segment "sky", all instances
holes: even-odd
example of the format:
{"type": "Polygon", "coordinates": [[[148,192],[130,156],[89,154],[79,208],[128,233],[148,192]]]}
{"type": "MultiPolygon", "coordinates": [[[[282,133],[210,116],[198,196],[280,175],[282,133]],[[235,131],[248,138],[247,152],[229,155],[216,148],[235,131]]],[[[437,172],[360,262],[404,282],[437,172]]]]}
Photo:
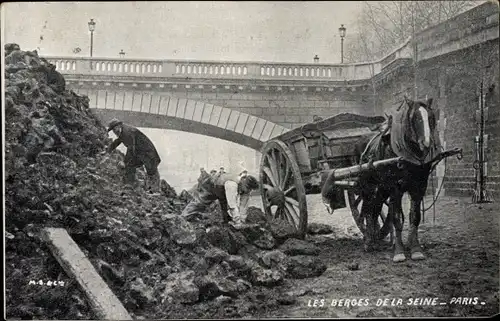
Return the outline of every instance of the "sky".
{"type": "Polygon", "coordinates": [[[245,61],[270,61],[310,63],[317,54],[321,62],[337,64],[340,60],[340,40],[337,30],[343,23],[347,29],[346,39],[355,26],[349,24],[361,10],[361,1],[292,1],[288,2],[258,1],[186,1],[140,2],[19,2],[2,4],[5,14],[5,41],[18,43],[22,49],[32,50],[40,47],[40,54],[52,56],[89,56],[90,34],[87,23],[92,17],[96,23],[93,51],[94,57],[117,57],[122,48],[128,58],[218,60],[245,61]],[[75,55],[72,49],[80,47],[82,52],[75,55]]]}

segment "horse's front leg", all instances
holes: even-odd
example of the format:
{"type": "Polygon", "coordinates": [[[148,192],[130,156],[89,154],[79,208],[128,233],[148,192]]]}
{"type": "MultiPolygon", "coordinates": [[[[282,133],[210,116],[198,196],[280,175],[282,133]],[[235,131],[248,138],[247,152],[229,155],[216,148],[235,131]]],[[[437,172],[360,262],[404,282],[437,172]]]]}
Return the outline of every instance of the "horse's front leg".
{"type": "Polygon", "coordinates": [[[390,201],[390,205],[394,214],[393,218],[393,222],[396,232],[396,236],[394,244],[394,251],[393,262],[402,262],[406,260],[405,251],[402,238],[402,232],[404,224],[404,216],[401,203],[402,198],[402,194],[398,191],[391,196],[390,201]]]}
{"type": "Polygon", "coordinates": [[[419,243],[418,233],[418,229],[420,222],[421,218],[421,211],[420,206],[423,197],[419,192],[417,196],[415,193],[410,193],[411,200],[410,215],[409,213],[410,227],[408,237],[408,246],[410,249],[411,255],[411,259],[416,260],[421,260],[425,259],[422,249],[419,243]]]}
{"type": "Polygon", "coordinates": [[[373,202],[373,198],[369,198],[364,200],[361,208],[362,214],[366,221],[366,228],[364,238],[364,250],[367,252],[372,252],[374,249],[375,237],[374,233],[373,202]]]}
{"type": "Polygon", "coordinates": [[[383,199],[380,191],[376,188],[371,196],[367,197],[365,202],[363,201],[362,209],[364,216],[366,220],[365,247],[365,251],[369,252],[375,250],[376,241],[378,241],[380,230],[380,226],[377,221],[383,206],[383,199]]]}

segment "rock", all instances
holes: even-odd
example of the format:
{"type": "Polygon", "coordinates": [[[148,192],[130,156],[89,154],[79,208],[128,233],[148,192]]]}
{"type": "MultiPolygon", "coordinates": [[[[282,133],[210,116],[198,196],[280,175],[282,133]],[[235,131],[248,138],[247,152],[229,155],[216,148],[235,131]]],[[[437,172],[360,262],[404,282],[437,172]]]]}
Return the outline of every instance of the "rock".
{"type": "Polygon", "coordinates": [[[244,224],[239,230],[245,237],[249,243],[253,244],[258,247],[262,249],[273,249],[276,245],[275,239],[271,233],[267,230],[263,228],[256,224],[248,225],[244,224]]]}
{"type": "Polygon", "coordinates": [[[245,245],[246,240],[241,233],[237,232],[230,231],[229,228],[225,228],[214,226],[207,228],[206,233],[207,239],[210,244],[224,250],[230,254],[236,254],[241,247],[245,245]]]}
{"type": "Polygon", "coordinates": [[[211,282],[215,284],[221,294],[232,296],[236,296],[238,292],[238,287],[236,282],[237,278],[225,268],[221,265],[215,265],[208,270],[207,276],[211,282]]]}
{"type": "Polygon", "coordinates": [[[14,43],[8,43],[4,45],[4,55],[7,56],[13,51],[16,50],[20,50],[20,46],[18,44],[14,43]]]}
{"type": "Polygon", "coordinates": [[[220,295],[221,295],[216,283],[207,276],[205,275],[203,276],[198,276],[194,279],[194,283],[198,289],[199,291],[199,300],[201,301],[205,301],[210,300],[220,295]]]}
{"type": "Polygon", "coordinates": [[[200,258],[193,266],[192,264],[192,269],[195,271],[196,275],[200,275],[205,274],[212,264],[209,264],[205,258],[200,258]]]}
{"type": "Polygon", "coordinates": [[[277,250],[273,250],[275,251],[265,252],[260,258],[260,263],[267,268],[271,268],[279,270],[283,272],[287,271],[286,270],[287,262],[288,258],[286,254],[285,254],[281,251],[277,250]]]}
{"type": "Polygon", "coordinates": [[[57,71],[55,65],[50,65],[47,74],[47,83],[53,88],[55,92],[60,93],[64,91],[66,83],[64,77],[57,71]]]}
{"type": "Polygon", "coordinates": [[[27,66],[24,61],[24,52],[20,50],[12,50],[5,58],[5,64],[8,65],[16,65],[16,67],[19,67],[21,65],[25,65],[27,68],[27,66]]]}
{"type": "Polygon", "coordinates": [[[222,249],[231,254],[235,254],[237,250],[233,243],[228,231],[219,227],[215,226],[216,227],[211,227],[207,228],[206,232],[207,238],[210,244],[221,249],[222,249]]]}
{"type": "Polygon", "coordinates": [[[327,268],[325,264],[321,260],[316,257],[306,255],[290,256],[287,265],[287,274],[292,278],[299,279],[319,276],[325,272],[327,268]]]}
{"type": "Polygon", "coordinates": [[[262,225],[268,222],[268,217],[263,213],[262,209],[252,206],[247,209],[247,211],[245,221],[248,224],[257,224],[262,225]]]}
{"type": "Polygon", "coordinates": [[[179,199],[185,201],[185,202],[189,202],[193,200],[194,199],[192,195],[187,191],[186,190],[182,190],[182,191],[179,196],[179,199]]]}
{"type": "Polygon", "coordinates": [[[325,224],[317,223],[309,223],[308,226],[308,233],[311,234],[315,235],[316,234],[330,234],[334,232],[333,228],[330,226],[325,224]]]}
{"type": "Polygon", "coordinates": [[[123,269],[119,271],[114,268],[108,263],[102,260],[98,260],[98,270],[103,278],[108,282],[116,284],[120,286],[124,285],[125,283],[125,278],[124,271],[123,269]]]}
{"type": "Polygon", "coordinates": [[[306,241],[292,238],[287,240],[281,245],[279,246],[279,250],[290,256],[299,255],[318,255],[320,251],[318,247],[306,241]]]}
{"type": "Polygon", "coordinates": [[[233,299],[231,297],[223,295],[219,295],[221,296],[216,297],[215,301],[219,304],[222,305],[226,304],[231,303],[233,299]]]}
{"type": "Polygon", "coordinates": [[[273,236],[278,242],[279,243],[281,243],[291,238],[298,238],[299,236],[295,228],[295,227],[292,226],[287,222],[283,220],[275,218],[268,222],[268,224],[267,229],[270,231],[273,236]]]}
{"type": "Polygon", "coordinates": [[[252,287],[251,283],[245,280],[241,279],[237,279],[236,283],[237,283],[238,292],[241,293],[248,291],[252,287]]]}
{"type": "Polygon", "coordinates": [[[206,261],[209,265],[218,264],[225,260],[229,255],[227,252],[218,248],[210,248],[206,253],[204,257],[206,261]]]}
{"type": "Polygon", "coordinates": [[[196,232],[192,224],[187,221],[181,216],[172,214],[164,215],[162,217],[165,223],[164,228],[169,235],[171,239],[175,241],[178,245],[193,245],[197,240],[196,232]]]}
{"type": "Polygon", "coordinates": [[[256,246],[251,244],[247,244],[239,249],[238,254],[239,255],[247,258],[253,260],[257,261],[261,258],[260,257],[262,250],[257,247],[256,246]]]}
{"type": "Polygon", "coordinates": [[[162,295],[163,298],[162,303],[165,299],[169,302],[193,303],[198,301],[200,292],[198,288],[194,282],[195,274],[192,270],[188,270],[188,271],[170,274],[166,280],[166,284],[165,289],[162,295]]]}
{"type": "Polygon", "coordinates": [[[229,255],[229,256],[224,259],[224,260],[235,273],[240,276],[247,276],[251,269],[251,268],[254,264],[249,261],[249,260],[237,255],[229,255]]]}
{"type": "Polygon", "coordinates": [[[177,197],[177,193],[176,193],[175,189],[168,184],[165,179],[161,179],[160,182],[160,190],[162,195],[169,198],[173,198],[177,197]]]}
{"type": "Polygon", "coordinates": [[[136,302],[139,307],[150,306],[155,303],[156,303],[156,299],[155,299],[153,294],[153,290],[145,284],[142,278],[136,278],[130,285],[130,295],[136,302]]]}
{"type": "Polygon", "coordinates": [[[260,285],[264,286],[269,287],[275,286],[281,284],[283,281],[283,274],[275,270],[265,269],[259,266],[257,266],[251,269],[251,280],[252,284],[256,285],[260,285]]]}
{"type": "Polygon", "coordinates": [[[347,264],[347,269],[351,271],[355,271],[359,270],[359,263],[355,262],[350,262],[352,263],[347,264]]]}
{"type": "Polygon", "coordinates": [[[162,265],[164,266],[158,267],[160,276],[164,279],[165,279],[172,273],[173,269],[172,267],[167,264],[162,265]]]}
{"type": "Polygon", "coordinates": [[[293,296],[291,296],[284,294],[286,295],[279,296],[277,300],[278,304],[283,305],[291,305],[296,303],[297,302],[297,298],[293,296]]]}
{"type": "Polygon", "coordinates": [[[236,297],[242,288],[237,282],[237,278],[224,267],[218,264],[211,267],[208,271],[206,275],[196,278],[195,281],[196,286],[199,288],[201,300],[208,300],[216,297],[220,295],[226,295],[232,297],[236,297]]]}
{"type": "Polygon", "coordinates": [[[107,229],[95,229],[97,230],[90,231],[88,234],[92,242],[97,244],[105,242],[109,242],[113,240],[113,232],[107,229]]]}

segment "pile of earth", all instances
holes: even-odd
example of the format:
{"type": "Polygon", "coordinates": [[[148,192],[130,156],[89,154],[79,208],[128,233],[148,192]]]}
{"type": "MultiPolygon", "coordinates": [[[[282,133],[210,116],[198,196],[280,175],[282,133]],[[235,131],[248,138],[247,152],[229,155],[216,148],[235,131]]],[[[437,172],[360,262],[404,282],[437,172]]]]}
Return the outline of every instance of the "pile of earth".
{"type": "MultiPolygon", "coordinates": [[[[122,183],[124,155],[117,150],[107,156],[98,155],[110,142],[106,129],[88,108],[89,98],[64,89],[64,79],[50,63],[33,52],[23,51],[16,44],[6,44],[5,49],[5,176],[6,278],[7,318],[92,319],[96,318],[78,284],[62,270],[40,237],[41,230],[46,227],[61,227],[66,229],[134,318],[185,318],[187,311],[196,311],[198,318],[209,313],[185,307],[205,304],[222,305],[238,297],[246,296],[261,303],[266,289],[280,285],[285,278],[302,278],[318,276],[327,268],[317,257],[318,249],[310,243],[295,238],[295,231],[285,223],[269,219],[258,208],[249,208],[247,223],[240,231],[222,223],[220,209],[217,205],[208,213],[200,213],[186,220],[179,214],[190,199],[188,194],[179,196],[163,179],[161,195],[148,194],[142,186],[132,188],[122,183]],[[47,285],[47,281],[64,281],[56,285],[47,285]],[[44,286],[28,283],[43,280],[44,286]]],[[[216,317],[251,316],[253,312],[250,306],[247,310],[217,312],[216,317]]],[[[137,174],[140,182],[144,182],[145,174],[141,169],[137,174]]],[[[289,297],[283,304],[294,302],[289,297]]]]}

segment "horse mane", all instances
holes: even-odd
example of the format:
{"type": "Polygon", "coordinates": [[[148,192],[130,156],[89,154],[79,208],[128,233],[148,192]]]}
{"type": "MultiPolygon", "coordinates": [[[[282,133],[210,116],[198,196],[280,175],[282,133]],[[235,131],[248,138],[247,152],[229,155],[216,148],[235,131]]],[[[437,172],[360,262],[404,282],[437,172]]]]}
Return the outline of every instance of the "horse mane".
{"type": "Polygon", "coordinates": [[[421,164],[426,161],[427,161],[436,155],[442,147],[438,136],[437,135],[436,128],[433,128],[431,132],[431,147],[427,155],[418,156],[419,152],[414,150],[413,142],[410,142],[407,135],[411,130],[411,108],[414,106],[423,107],[433,112],[430,107],[427,101],[417,100],[416,101],[405,99],[399,107],[394,115],[393,127],[391,131],[391,149],[399,156],[403,157],[413,163],[417,164],[421,164]]]}
{"type": "Polygon", "coordinates": [[[413,103],[418,105],[419,106],[426,107],[424,108],[429,108],[428,104],[426,104],[428,103],[420,100],[416,100],[418,101],[413,101],[413,103]]]}
{"type": "Polygon", "coordinates": [[[419,100],[414,100],[416,101],[407,98],[403,100],[400,105],[396,110],[399,111],[403,107],[405,103],[410,102],[411,102],[411,105],[415,105],[420,106],[427,108],[429,108],[427,101],[419,100]]]}

